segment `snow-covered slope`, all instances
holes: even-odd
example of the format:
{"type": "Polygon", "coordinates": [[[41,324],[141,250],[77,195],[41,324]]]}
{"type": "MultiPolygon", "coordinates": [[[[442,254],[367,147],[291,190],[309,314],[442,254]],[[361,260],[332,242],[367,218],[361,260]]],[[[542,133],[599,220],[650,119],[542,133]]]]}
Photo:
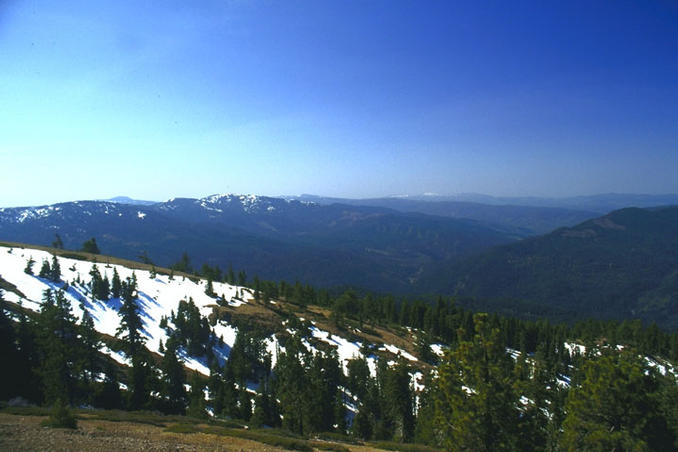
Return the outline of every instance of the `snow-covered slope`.
{"type": "MultiPolygon", "coordinates": [[[[177,312],[180,300],[192,299],[202,316],[208,317],[217,305],[217,298],[209,296],[204,292],[208,281],[177,276],[172,278],[165,274],[152,275],[151,270],[131,269],[122,265],[105,263],[106,258],[102,256],[103,262],[95,263],[61,256],[57,257],[61,270],[62,282],[54,283],[37,275],[43,261],[51,262],[54,256],[47,251],[25,248],[0,246],[0,277],[17,289],[4,291],[4,299],[35,311],[39,310],[44,290],[63,288],[75,316],[80,319],[85,308],[92,317],[97,331],[114,337],[120,321],[118,313],[120,299],[114,298],[104,301],[95,299],[88,285],[91,268],[96,265],[102,277],[112,280],[115,270],[123,280],[135,274],[138,287],[137,301],[142,319],[147,349],[160,354],[160,343],[167,343],[167,332],[159,326],[161,319],[177,312]],[[30,258],[34,261],[33,269],[35,276],[24,271],[30,258]]],[[[312,338],[326,343],[335,348],[344,368],[347,360],[363,356],[361,352],[362,342],[350,341],[312,325],[310,329],[312,338]]],[[[213,291],[224,300],[222,304],[237,308],[254,300],[250,289],[218,282],[213,282],[213,291]]],[[[215,335],[223,340],[223,346],[215,346],[215,355],[222,363],[227,358],[236,338],[237,328],[222,319],[211,327],[215,335]]],[[[187,367],[208,376],[209,372],[205,358],[182,355],[182,359],[187,367]]],[[[417,358],[392,344],[385,344],[382,349],[413,361],[417,358]]],[[[267,340],[267,348],[275,366],[278,339],[274,333],[267,340]]],[[[124,356],[105,347],[103,351],[122,363],[127,363],[124,356]]],[[[372,372],[376,371],[376,357],[370,356],[367,361],[372,372]]],[[[317,351],[309,341],[303,341],[313,352],[317,351]]]]}

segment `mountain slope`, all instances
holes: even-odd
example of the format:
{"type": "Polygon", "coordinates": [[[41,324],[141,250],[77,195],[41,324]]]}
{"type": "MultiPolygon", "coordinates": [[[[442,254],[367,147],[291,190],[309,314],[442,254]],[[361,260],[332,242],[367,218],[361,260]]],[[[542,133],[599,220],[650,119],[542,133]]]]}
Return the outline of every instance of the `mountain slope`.
{"type": "Polygon", "coordinates": [[[475,297],[525,300],[575,311],[581,317],[592,315],[605,318],[621,318],[640,317],[674,329],[678,327],[678,317],[675,313],[678,306],[678,207],[652,209],[631,208],[619,210],[571,228],[559,229],[550,234],[495,248],[450,266],[433,278],[448,279],[444,285],[446,291],[475,297]]]}
{"type": "Polygon", "coordinates": [[[470,219],[510,230],[523,237],[550,232],[558,227],[572,226],[596,216],[596,213],[582,209],[512,204],[497,204],[456,200],[443,198],[421,199],[415,199],[408,197],[399,197],[364,199],[353,199],[327,198],[303,195],[298,199],[305,200],[312,200],[317,203],[328,204],[336,203],[387,208],[402,212],[414,212],[445,217],[470,219]]]}
{"type": "Polygon", "coordinates": [[[474,202],[493,205],[514,205],[538,207],[548,207],[580,210],[605,214],[618,209],[629,207],[649,208],[647,207],[678,205],[678,194],[651,195],[653,194],[612,193],[556,198],[532,197],[498,197],[480,194],[467,193],[449,197],[438,197],[439,201],[449,199],[457,201],[474,202]]]}
{"type": "Polygon", "coordinates": [[[145,251],[156,264],[167,266],[176,261],[187,250],[195,266],[205,263],[225,269],[230,265],[266,279],[303,280],[320,286],[352,285],[380,291],[408,292],[426,265],[443,260],[455,260],[491,246],[516,240],[515,234],[472,221],[405,213],[376,207],[329,205],[254,196],[216,195],[200,199],[179,198],[148,206],[140,206],[98,201],[72,202],[34,208],[0,209],[0,239],[50,245],[58,232],[67,248],[76,249],[89,237],[96,237],[101,249],[110,254],[134,260],[145,251]]]}
{"type": "MultiPolygon", "coordinates": [[[[213,346],[216,357],[222,366],[234,344],[238,328],[234,319],[243,318],[246,325],[260,323],[270,332],[265,344],[274,365],[280,338],[289,336],[288,321],[299,307],[294,305],[282,306],[282,300],[272,302],[255,299],[252,289],[220,282],[212,282],[214,295],[206,294],[207,280],[180,273],[171,276],[168,269],[152,269],[150,265],[104,256],[50,249],[39,249],[18,244],[0,243],[0,289],[4,289],[3,300],[33,311],[39,311],[45,289],[55,290],[62,288],[75,316],[81,318],[84,309],[91,315],[96,330],[105,335],[114,336],[120,323],[120,298],[95,299],[90,282],[90,272],[95,266],[103,277],[112,280],[115,270],[122,280],[134,276],[137,282],[137,302],[143,321],[143,332],[146,347],[152,352],[162,354],[160,343],[167,343],[168,333],[162,326],[161,320],[177,312],[181,300],[192,300],[202,316],[211,318],[210,331],[224,342],[213,346]],[[43,261],[51,262],[56,258],[61,269],[61,281],[55,282],[36,276],[43,261]],[[34,275],[24,271],[30,258],[34,261],[33,267],[34,275]]],[[[370,334],[377,334],[384,346],[372,356],[367,358],[373,372],[378,356],[394,357],[399,354],[413,363],[419,361],[413,354],[413,341],[398,336],[387,329],[374,326],[371,333],[350,330],[343,333],[351,336],[351,340],[336,335],[337,331],[329,320],[329,314],[318,307],[303,310],[304,318],[294,323],[307,322],[310,339],[334,349],[342,362],[355,357],[362,357],[362,343],[371,340],[370,334]]],[[[189,356],[184,349],[181,356],[184,366],[209,376],[206,356],[189,356]]],[[[129,365],[123,353],[104,348],[104,352],[120,363],[129,365]]],[[[315,344],[307,343],[307,347],[314,348],[315,344]]]]}

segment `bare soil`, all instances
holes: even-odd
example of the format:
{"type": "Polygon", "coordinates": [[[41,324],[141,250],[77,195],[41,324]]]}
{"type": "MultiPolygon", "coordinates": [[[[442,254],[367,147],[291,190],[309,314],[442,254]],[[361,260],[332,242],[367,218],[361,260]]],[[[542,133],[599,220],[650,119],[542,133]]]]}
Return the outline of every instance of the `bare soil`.
{"type": "MultiPolygon", "coordinates": [[[[52,452],[81,451],[141,451],[145,452],[168,451],[217,451],[238,452],[249,451],[258,452],[281,451],[286,450],[246,439],[203,433],[193,433],[187,434],[166,432],[163,427],[142,423],[79,419],[77,430],[51,428],[40,426],[46,416],[29,416],[0,413],[0,451],[48,451],[52,452]]],[[[368,446],[341,444],[352,452],[375,452],[379,450],[368,446]]]]}
{"type": "Polygon", "coordinates": [[[165,433],[164,428],[146,424],[97,420],[79,420],[77,430],[48,428],[40,426],[40,422],[47,418],[39,416],[23,416],[0,413],[0,450],[5,451],[140,451],[148,452],[163,451],[252,451],[260,452],[284,450],[279,448],[244,439],[199,433],[189,434],[165,433]]]}

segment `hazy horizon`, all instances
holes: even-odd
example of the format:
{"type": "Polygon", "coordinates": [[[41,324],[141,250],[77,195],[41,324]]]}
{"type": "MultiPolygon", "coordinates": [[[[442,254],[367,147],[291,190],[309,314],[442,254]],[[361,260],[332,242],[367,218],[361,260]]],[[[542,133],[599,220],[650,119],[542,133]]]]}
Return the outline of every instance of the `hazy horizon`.
{"type": "Polygon", "coordinates": [[[78,197],[70,199],[62,199],[51,202],[41,202],[32,204],[0,205],[0,208],[12,208],[35,207],[71,202],[94,201],[106,201],[121,202],[125,199],[131,201],[161,203],[177,198],[200,199],[215,195],[230,195],[247,196],[251,195],[274,198],[302,198],[306,197],[314,198],[362,200],[394,198],[395,199],[410,199],[453,200],[483,204],[483,198],[487,198],[488,202],[492,201],[531,200],[535,203],[528,203],[524,205],[540,205],[538,201],[544,201],[543,206],[547,207],[549,201],[565,201],[570,200],[612,196],[627,197],[673,197],[678,198],[678,193],[595,193],[579,195],[550,197],[546,196],[505,196],[470,192],[443,194],[437,193],[390,194],[371,197],[354,197],[321,195],[314,193],[282,194],[219,192],[221,193],[208,193],[192,195],[167,196],[157,199],[150,199],[120,194],[112,196],[93,198],[78,197]]]}
{"type": "Polygon", "coordinates": [[[0,154],[4,169],[0,184],[0,207],[29,206],[124,195],[137,199],[162,200],[172,197],[200,197],[215,193],[249,193],[272,196],[306,193],[329,197],[366,198],[431,192],[443,194],[480,193],[503,197],[564,197],[611,193],[678,194],[678,58],[678,4],[671,2],[571,2],[556,4],[532,1],[517,4],[498,1],[425,4],[405,1],[337,2],[204,1],[198,4],[182,2],[76,1],[64,5],[44,0],[17,0],[0,5],[0,154]]]}

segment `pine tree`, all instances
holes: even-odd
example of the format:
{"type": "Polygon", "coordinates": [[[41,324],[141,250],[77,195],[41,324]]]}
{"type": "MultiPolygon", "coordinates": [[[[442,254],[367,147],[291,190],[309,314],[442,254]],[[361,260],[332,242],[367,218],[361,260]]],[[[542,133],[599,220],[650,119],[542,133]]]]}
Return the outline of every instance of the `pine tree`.
{"type": "Polygon", "coordinates": [[[122,286],[119,274],[118,273],[116,268],[114,267],[112,280],[111,283],[111,296],[114,298],[119,298],[121,295],[121,286],[122,286]]]}
{"type": "Polygon", "coordinates": [[[401,360],[396,366],[387,370],[384,383],[384,398],[386,402],[385,406],[389,418],[393,423],[393,439],[402,442],[410,442],[414,434],[414,417],[413,408],[414,398],[413,391],[410,384],[409,367],[401,360]]]}
{"type": "Polygon", "coordinates": [[[28,260],[25,268],[24,271],[27,274],[32,275],[34,274],[33,269],[33,265],[35,264],[35,260],[34,260],[31,255],[28,260]]]}
{"type": "Polygon", "coordinates": [[[238,395],[234,381],[234,374],[229,360],[223,370],[223,396],[222,400],[223,408],[223,414],[230,417],[238,417],[238,395]]]}
{"type": "Polygon", "coordinates": [[[450,450],[474,450],[483,451],[514,450],[517,446],[516,430],[519,423],[518,397],[514,392],[512,382],[512,363],[499,339],[499,330],[491,328],[486,314],[476,314],[473,318],[473,328],[476,332],[472,341],[463,340],[466,334],[462,329],[459,334],[459,344],[453,352],[446,354],[445,360],[439,367],[439,374],[436,405],[436,424],[441,433],[444,447],[450,450]]]}
{"type": "Polygon", "coordinates": [[[254,411],[250,420],[250,424],[256,427],[266,426],[271,427],[277,427],[280,423],[280,418],[276,400],[274,395],[272,392],[270,383],[267,378],[261,380],[255,401],[255,406],[254,411]]]}
{"type": "Polygon", "coordinates": [[[122,398],[118,378],[118,373],[115,365],[109,359],[104,365],[105,380],[98,388],[95,394],[95,406],[107,409],[118,409],[122,408],[122,398]]]}
{"type": "Polygon", "coordinates": [[[89,274],[90,274],[91,278],[90,287],[94,298],[98,299],[103,301],[108,300],[110,291],[109,284],[107,277],[102,278],[97,265],[93,264],[89,274]]]}
{"type": "Polygon", "coordinates": [[[170,414],[184,414],[187,403],[187,397],[185,387],[186,380],[183,366],[177,356],[178,343],[171,335],[167,341],[161,367],[162,374],[161,387],[161,396],[163,400],[164,411],[170,414]]]}
{"type": "Polygon", "coordinates": [[[38,341],[41,350],[40,373],[43,381],[45,400],[49,405],[59,399],[71,402],[74,400],[76,375],[74,367],[78,350],[77,337],[77,327],[68,302],[67,302],[61,289],[55,293],[48,289],[43,292],[43,301],[38,319],[38,326],[39,330],[38,341]]]}
{"type": "Polygon", "coordinates": [[[370,381],[370,371],[366,358],[355,358],[348,361],[347,366],[347,370],[348,374],[347,379],[347,386],[353,395],[358,397],[362,401],[367,394],[369,381],[370,381]]]}
{"type": "Polygon", "coordinates": [[[190,263],[190,259],[187,252],[183,252],[180,260],[171,266],[171,269],[181,272],[188,273],[192,272],[192,267],[190,263]]]}
{"type": "Polygon", "coordinates": [[[287,343],[285,352],[279,354],[275,369],[276,381],[276,387],[275,391],[280,403],[283,418],[282,427],[295,433],[302,434],[309,429],[304,425],[306,397],[308,386],[306,374],[301,362],[309,362],[310,357],[297,336],[293,336],[287,343]]]}
{"type": "Polygon", "coordinates": [[[154,384],[155,377],[151,357],[145,346],[145,340],[141,334],[142,324],[136,299],[136,277],[133,272],[132,277],[127,279],[121,286],[122,304],[119,311],[120,323],[115,335],[121,339],[123,350],[132,362],[129,381],[129,397],[128,404],[131,409],[139,409],[148,407],[150,400],[150,392],[154,384]]]}
{"type": "Polygon", "coordinates": [[[52,247],[55,248],[60,249],[64,249],[64,245],[62,240],[59,234],[57,232],[55,235],[55,239],[52,243],[52,247]]]}
{"type": "Polygon", "coordinates": [[[120,324],[116,332],[116,336],[122,339],[125,352],[131,358],[140,348],[144,346],[144,340],[141,331],[143,325],[139,313],[136,297],[136,284],[135,280],[131,278],[127,278],[126,282],[122,284],[121,290],[122,302],[119,312],[120,318],[120,324]]]}
{"type": "Polygon", "coordinates": [[[215,295],[213,288],[213,283],[211,279],[208,279],[206,285],[206,287],[204,293],[210,297],[214,297],[215,295]]]}
{"type": "Polygon", "coordinates": [[[48,261],[47,260],[43,260],[41,268],[39,273],[39,277],[46,279],[49,279],[51,274],[51,269],[48,261]]]}
{"type": "Polygon", "coordinates": [[[224,408],[224,385],[222,373],[222,369],[219,367],[218,363],[215,359],[210,366],[210,375],[207,384],[209,395],[209,399],[208,403],[211,408],[213,413],[217,416],[223,414],[224,408]]]}
{"type": "Polygon", "coordinates": [[[191,389],[189,397],[189,407],[188,405],[187,415],[196,418],[207,418],[206,404],[204,392],[205,383],[201,376],[196,372],[194,372],[191,379],[191,389]]]}
{"type": "Polygon", "coordinates": [[[49,278],[51,281],[56,282],[60,281],[61,277],[61,271],[59,262],[56,256],[57,255],[53,255],[51,268],[49,278]]]}
{"type": "Polygon", "coordinates": [[[19,394],[15,393],[18,388],[19,378],[22,376],[18,374],[20,356],[17,349],[18,347],[16,334],[11,321],[6,311],[7,307],[3,295],[2,289],[0,289],[0,354],[3,358],[3,363],[5,367],[4,374],[4,383],[0,385],[0,400],[7,400],[11,397],[19,394]]]}
{"type": "Polygon", "coordinates": [[[81,251],[93,254],[100,254],[100,250],[98,246],[94,237],[93,237],[88,240],[84,242],[82,246],[81,251]]]}
{"type": "Polygon", "coordinates": [[[151,393],[157,386],[155,371],[152,358],[149,351],[145,347],[141,347],[135,354],[131,356],[132,365],[129,371],[128,386],[128,407],[134,410],[151,408],[152,404],[151,393]]]}
{"type": "Polygon", "coordinates": [[[669,429],[658,398],[659,382],[656,371],[649,368],[636,353],[630,352],[607,351],[600,357],[588,360],[583,367],[583,378],[580,385],[572,388],[567,401],[561,446],[567,450],[673,450],[676,438],[675,433],[669,429]]]}
{"type": "Polygon", "coordinates": [[[91,316],[87,310],[83,308],[83,314],[81,322],[78,329],[79,333],[79,341],[80,349],[77,356],[76,368],[79,375],[83,393],[91,404],[92,385],[96,377],[101,370],[99,351],[101,345],[101,341],[97,332],[94,327],[94,322],[91,316]]]}
{"type": "Polygon", "coordinates": [[[35,403],[40,403],[44,400],[43,393],[43,386],[40,374],[41,359],[42,357],[38,337],[39,330],[36,322],[31,322],[22,310],[18,310],[18,317],[19,315],[17,334],[17,354],[22,358],[18,360],[16,372],[17,377],[16,393],[35,403]]]}
{"type": "Polygon", "coordinates": [[[437,387],[432,372],[428,372],[424,378],[424,389],[419,395],[419,402],[417,412],[414,437],[414,441],[436,447],[437,443],[436,430],[434,421],[435,417],[435,401],[437,397],[436,393],[437,387]]]}

